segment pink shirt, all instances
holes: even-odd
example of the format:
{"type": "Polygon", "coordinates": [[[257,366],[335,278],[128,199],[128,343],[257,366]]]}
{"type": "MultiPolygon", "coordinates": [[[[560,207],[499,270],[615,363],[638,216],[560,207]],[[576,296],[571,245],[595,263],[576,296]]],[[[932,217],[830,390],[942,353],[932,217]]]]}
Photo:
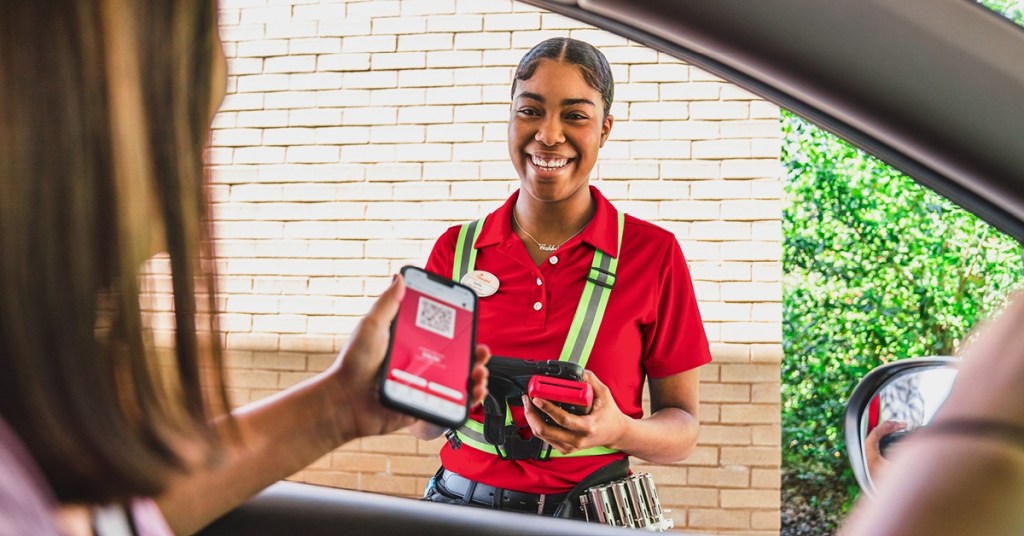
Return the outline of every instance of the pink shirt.
{"type": "MultiPolygon", "coordinates": [[[[61,536],[60,532],[55,523],[55,514],[58,504],[41,471],[21,441],[2,418],[0,420],[0,536],[61,536]]],[[[135,528],[134,536],[171,536],[173,533],[153,500],[148,498],[132,500],[131,513],[135,528]]],[[[125,536],[133,534],[124,514],[124,509],[115,506],[95,508],[93,522],[97,536],[125,536]]]]}
{"type": "Polygon", "coordinates": [[[54,514],[57,504],[40,470],[20,440],[3,419],[0,419],[0,536],[20,536],[24,535],[59,536],[59,532],[54,522],[54,514]]]}

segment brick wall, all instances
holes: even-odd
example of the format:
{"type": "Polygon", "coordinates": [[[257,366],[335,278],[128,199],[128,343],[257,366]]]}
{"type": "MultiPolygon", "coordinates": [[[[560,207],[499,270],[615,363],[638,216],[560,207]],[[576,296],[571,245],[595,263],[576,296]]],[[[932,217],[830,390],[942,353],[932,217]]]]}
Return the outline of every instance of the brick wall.
{"type": "MultiPolygon", "coordinates": [[[[212,161],[224,328],[229,355],[231,393],[237,404],[259,399],[325,368],[393,273],[406,263],[422,265],[435,239],[445,228],[493,211],[518,184],[507,158],[505,135],[512,67],[529,47],[547,37],[569,35],[594,43],[609,57],[616,79],[615,126],[591,180],[621,209],[674,231],[690,264],[715,361],[701,370],[701,435],[697,452],[684,463],[654,466],[635,460],[635,469],[652,472],[677,527],[695,532],[722,534],[777,534],[779,525],[780,449],[779,415],[781,203],[778,108],[693,67],[609,33],[508,0],[404,0],[400,1],[222,0],[222,34],[229,61],[229,93],[214,123],[212,161]]],[[[293,477],[299,481],[416,497],[437,466],[438,441],[424,442],[402,432],[350,443],[293,477]]]]}

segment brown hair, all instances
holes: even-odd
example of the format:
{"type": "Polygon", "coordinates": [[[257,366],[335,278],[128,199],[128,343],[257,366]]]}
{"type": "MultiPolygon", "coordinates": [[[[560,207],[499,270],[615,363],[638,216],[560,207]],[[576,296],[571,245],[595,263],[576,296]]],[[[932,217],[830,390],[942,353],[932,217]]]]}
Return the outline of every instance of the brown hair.
{"type": "Polygon", "coordinates": [[[515,71],[512,87],[513,98],[518,80],[527,80],[532,77],[540,60],[548,59],[576,66],[580,71],[586,83],[602,95],[604,117],[609,115],[614,95],[614,83],[611,69],[604,55],[590,43],[570,38],[550,38],[536,45],[524,55],[515,71]]]}
{"type": "Polygon", "coordinates": [[[202,154],[208,134],[217,15],[215,0],[101,0],[84,2],[0,2],[0,306],[0,414],[25,442],[61,501],[101,503],[160,492],[170,474],[186,466],[175,446],[199,438],[217,444],[208,417],[227,408],[213,304],[214,280],[202,154]],[[173,367],[161,367],[147,352],[139,304],[139,263],[151,253],[139,239],[147,218],[160,222],[172,273],[175,338],[173,367]]]}

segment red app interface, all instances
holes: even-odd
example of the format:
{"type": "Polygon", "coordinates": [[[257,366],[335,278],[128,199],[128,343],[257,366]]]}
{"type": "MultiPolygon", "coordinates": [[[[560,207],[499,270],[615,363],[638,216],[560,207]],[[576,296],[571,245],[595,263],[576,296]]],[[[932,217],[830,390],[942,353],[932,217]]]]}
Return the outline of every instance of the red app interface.
{"type": "MultiPolygon", "coordinates": [[[[408,288],[398,315],[393,339],[388,378],[417,392],[439,398],[454,403],[460,408],[465,406],[467,375],[472,351],[471,346],[473,312],[461,305],[425,295],[412,288],[408,288]]],[[[431,403],[430,397],[423,397],[420,402],[431,403]]]]}

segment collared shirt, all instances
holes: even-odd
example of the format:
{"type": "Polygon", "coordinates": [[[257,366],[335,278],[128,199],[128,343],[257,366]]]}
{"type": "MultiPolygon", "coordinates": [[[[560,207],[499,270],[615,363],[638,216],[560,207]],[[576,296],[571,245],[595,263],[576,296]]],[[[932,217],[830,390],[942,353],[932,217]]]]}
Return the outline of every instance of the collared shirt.
{"type": "MultiPolygon", "coordinates": [[[[589,187],[596,204],[596,212],[587,227],[537,266],[512,228],[511,213],[519,194],[518,190],[496,211],[489,215],[476,243],[477,253],[475,268],[495,275],[500,283],[496,294],[479,299],[477,342],[488,345],[493,355],[536,360],[558,360],[581,295],[595,247],[619,259],[617,278],[587,366],[609,389],[623,413],[636,419],[642,418],[642,389],[646,377],[662,378],[690,370],[712,360],[688,269],[677,241],[669,231],[627,215],[620,254],[617,242],[617,209],[593,186],[589,187]]],[[[530,460],[505,460],[467,446],[455,450],[446,444],[441,451],[442,464],[448,469],[473,480],[498,487],[534,493],[560,493],[569,490],[587,474],[624,454],[530,460]]],[[[459,226],[450,228],[436,243],[425,269],[451,277],[459,226]]],[[[513,414],[523,433],[529,433],[520,407],[513,414]]],[[[482,422],[483,413],[479,406],[471,411],[471,418],[482,422]]]]}

